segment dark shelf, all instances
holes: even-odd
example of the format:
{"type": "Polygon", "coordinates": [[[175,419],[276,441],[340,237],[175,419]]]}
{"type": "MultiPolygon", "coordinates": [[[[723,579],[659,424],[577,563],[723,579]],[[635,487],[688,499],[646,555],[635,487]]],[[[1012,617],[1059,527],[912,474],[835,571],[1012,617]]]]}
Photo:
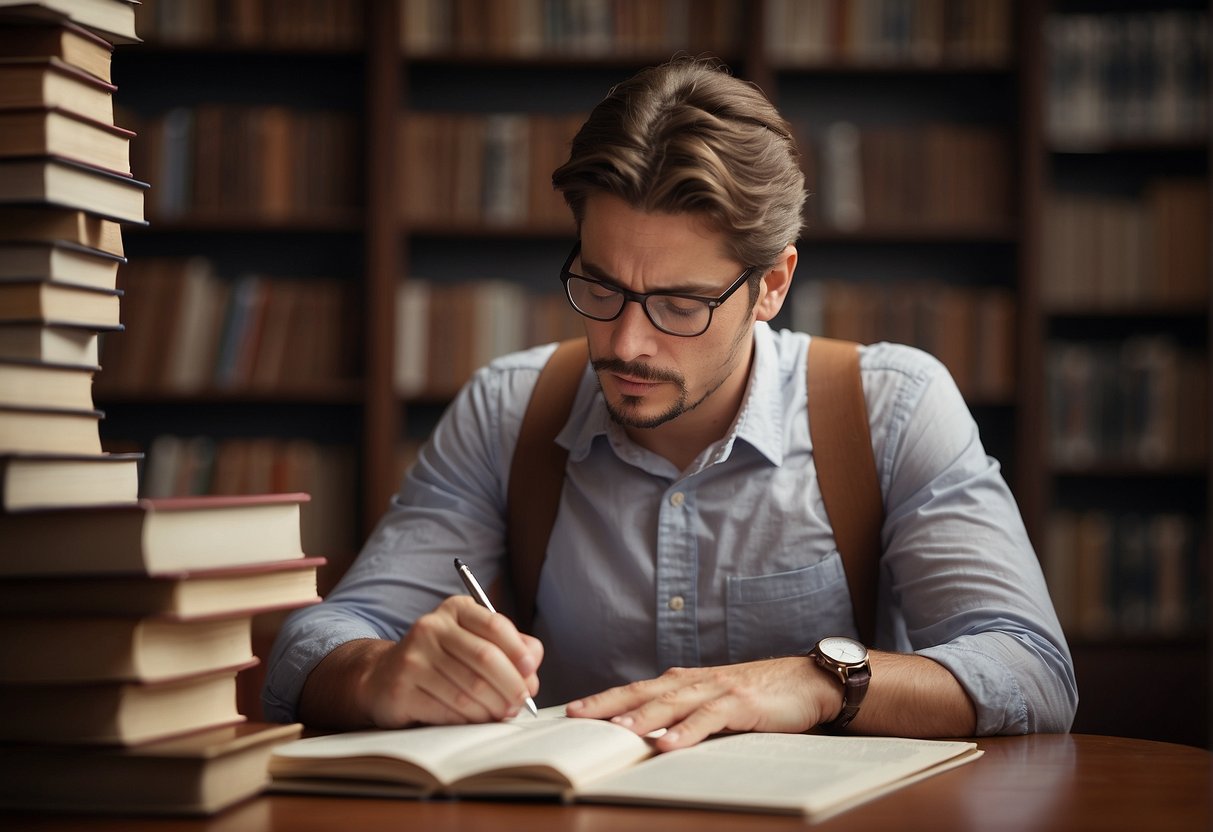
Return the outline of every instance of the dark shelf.
{"type": "Polygon", "coordinates": [[[182,405],[197,404],[201,405],[290,404],[319,404],[356,405],[360,403],[365,391],[363,381],[356,379],[320,382],[304,386],[289,386],[269,388],[235,388],[229,389],[209,388],[193,391],[152,390],[142,391],[109,391],[102,386],[96,392],[97,405],[103,409],[108,405],[182,405]]]}
{"type": "Polygon", "coordinates": [[[940,62],[880,61],[857,60],[853,61],[802,61],[789,60],[773,63],[772,70],[778,73],[788,75],[861,77],[866,76],[918,76],[929,79],[950,76],[998,75],[1013,75],[1016,69],[1012,64],[1001,62],[948,60],[940,62]]]}
{"type": "Polygon", "coordinates": [[[131,236],[141,236],[145,234],[211,232],[256,234],[266,232],[287,232],[304,234],[321,233],[361,233],[364,229],[363,213],[359,211],[336,211],[323,214],[271,217],[255,213],[226,212],[209,215],[193,213],[177,218],[158,218],[150,215],[148,226],[131,228],[131,236]]]}

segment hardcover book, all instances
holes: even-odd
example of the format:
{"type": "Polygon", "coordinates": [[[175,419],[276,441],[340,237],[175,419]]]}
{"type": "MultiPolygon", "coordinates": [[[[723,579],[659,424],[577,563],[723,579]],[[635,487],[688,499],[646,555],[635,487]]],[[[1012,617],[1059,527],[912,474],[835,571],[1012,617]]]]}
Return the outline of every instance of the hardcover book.
{"type": "Polygon", "coordinates": [[[246,665],[254,659],[251,636],[251,615],[188,621],[152,617],[116,616],[88,616],[71,614],[60,616],[4,616],[0,621],[0,684],[53,684],[114,681],[159,682],[246,665]]]}
{"type": "Polygon", "coordinates": [[[87,211],[100,217],[123,222],[144,224],[144,192],[149,185],[123,174],[50,156],[44,159],[0,160],[0,205],[42,203],[87,211]]]}
{"type": "Polygon", "coordinates": [[[28,362],[13,362],[0,359],[0,405],[35,408],[93,410],[92,387],[94,370],[28,362]]]}
{"type": "Polygon", "coordinates": [[[99,350],[98,331],[90,328],[49,324],[39,321],[28,323],[0,322],[0,359],[14,361],[28,361],[52,363],[98,370],[99,350]]]}
{"type": "Polygon", "coordinates": [[[8,58],[56,58],[68,65],[86,72],[103,82],[110,83],[113,46],[107,41],[88,30],[66,20],[57,24],[43,20],[20,18],[10,9],[0,13],[0,54],[8,58]]]}
{"type": "Polygon", "coordinates": [[[267,761],[274,745],[299,737],[302,726],[246,722],[128,748],[93,748],[14,744],[0,746],[0,768],[7,773],[0,781],[0,806],[21,810],[155,814],[212,814],[260,792],[268,782],[267,761]]]}
{"type": "Polygon", "coordinates": [[[109,41],[119,43],[132,43],[140,41],[135,30],[135,8],[138,0],[0,0],[0,16],[19,15],[28,18],[37,18],[56,21],[69,20],[88,28],[109,41]]]}
{"type": "MultiPolygon", "coordinates": [[[[52,454],[31,452],[24,454],[0,454],[0,510],[11,511],[46,508],[124,503],[133,503],[138,497],[138,466],[144,455],[138,453],[85,455],[52,454]]],[[[18,605],[0,601],[0,608],[12,612],[18,610],[18,605]]],[[[38,607],[26,611],[37,612],[38,607]]]]}
{"type": "Polygon", "coordinates": [[[64,111],[40,108],[0,111],[0,158],[17,158],[39,156],[56,156],[126,174],[130,173],[130,140],[135,134],[129,130],[64,111]]]}
{"type": "Polygon", "coordinates": [[[48,242],[0,242],[0,282],[15,280],[19,282],[34,279],[109,291],[116,289],[118,267],[126,260],[119,256],[105,253],[66,241],[48,242]]]}
{"type": "Polygon", "coordinates": [[[5,58],[0,58],[0,110],[14,110],[32,108],[54,108],[73,113],[103,124],[114,124],[113,95],[116,87],[65,63],[57,58],[5,58]]]}
{"type": "Polygon", "coordinates": [[[130,746],[204,729],[243,722],[245,718],[237,712],[236,675],[243,667],[187,678],[155,683],[123,682],[76,684],[0,685],[0,711],[17,717],[0,721],[0,741],[130,746]]]}
{"type": "Polygon", "coordinates": [[[298,493],[144,499],[135,504],[35,511],[0,515],[0,537],[6,541],[5,552],[0,558],[0,575],[8,577],[74,574],[167,574],[182,571],[301,559],[300,505],[310,497],[298,493]]]}
{"type": "MultiPolygon", "coordinates": [[[[99,421],[104,415],[100,410],[54,410],[0,405],[0,454],[29,453],[100,454],[99,421]]],[[[0,563],[8,558],[0,552],[0,563]]]]}
{"type": "Polygon", "coordinates": [[[0,323],[57,323],[111,330],[120,326],[120,290],[109,290],[54,283],[47,279],[30,278],[0,281],[0,323]]]}
{"type": "Polygon", "coordinates": [[[301,559],[254,564],[246,566],[183,572],[157,576],[110,576],[35,578],[0,580],[0,608],[11,614],[153,615],[173,620],[188,620],[228,615],[249,610],[265,611],[299,607],[320,602],[317,592],[317,569],[325,563],[325,558],[311,557],[301,559]]]}
{"type": "Polygon", "coordinates": [[[119,223],[93,216],[82,211],[40,205],[0,206],[0,240],[11,242],[37,242],[50,243],[62,241],[121,257],[125,254],[119,223]]]}

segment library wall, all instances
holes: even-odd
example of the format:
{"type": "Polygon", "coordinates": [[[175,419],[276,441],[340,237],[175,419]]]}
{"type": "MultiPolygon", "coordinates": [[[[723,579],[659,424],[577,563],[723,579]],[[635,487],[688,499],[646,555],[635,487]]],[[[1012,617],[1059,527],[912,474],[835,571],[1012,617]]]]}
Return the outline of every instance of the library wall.
{"type": "Polygon", "coordinates": [[[131,166],[154,185],[147,202],[150,227],[128,236],[129,334],[105,339],[97,396],[107,411],[106,441],[148,452],[146,482],[164,492],[219,491],[238,481],[316,491],[307,534],[334,563],[324,580],[335,580],[381,512],[415,450],[462,382],[492,355],[580,333],[580,322],[560,294],[557,271],[575,236],[570,218],[548,182],[579,122],[614,82],[674,54],[715,55],[766,91],[795,126],[810,192],[796,288],[776,324],[837,337],[908,342],[936,354],[952,371],[1020,503],[1080,667],[1083,700],[1076,729],[1209,744],[1210,265],[1209,226],[1208,3],[1203,0],[973,0],[830,2],[826,0],[523,0],[201,1],[150,0],[140,10],[144,46],[115,56],[125,120],[141,134],[131,166]],[[1184,721],[1122,715],[1102,701],[1096,680],[1115,674],[1144,703],[1158,650],[1194,679],[1184,721]]]}

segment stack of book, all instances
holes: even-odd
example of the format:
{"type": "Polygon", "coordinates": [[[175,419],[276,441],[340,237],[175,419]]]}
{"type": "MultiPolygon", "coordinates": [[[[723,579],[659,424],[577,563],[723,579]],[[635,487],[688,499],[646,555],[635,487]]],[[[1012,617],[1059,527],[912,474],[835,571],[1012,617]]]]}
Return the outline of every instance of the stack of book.
{"type": "Polygon", "coordinates": [[[317,602],[316,569],[324,560],[304,556],[299,529],[304,493],[166,500],[139,500],[139,454],[103,454],[92,393],[100,333],[120,329],[117,269],[124,260],[120,223],[142,223],[145,184],[131,178],[129,163],[130,132],[114,125],[110,63],[114,43],[136,41],[132,0],[0,0],[0,541],[0,771],[0,806],[71,811],[213,812],[259,791],[267,780],[267,761],[274,743],[298,736],[300,726],[271,726],[248,721],[238,707],[238,673],[257,664],[252,635],[255,615],[317,602]]]}

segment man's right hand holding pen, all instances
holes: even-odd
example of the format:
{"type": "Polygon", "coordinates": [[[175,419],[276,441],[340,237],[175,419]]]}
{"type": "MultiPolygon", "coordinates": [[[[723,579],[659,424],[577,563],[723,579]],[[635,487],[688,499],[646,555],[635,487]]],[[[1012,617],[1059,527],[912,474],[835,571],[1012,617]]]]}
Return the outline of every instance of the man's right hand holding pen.
{"type": "Polygon", "coordinates": [[[539,689],[538,670],[543,658],[543,646],[536,638],[520,632],[506,616],[487,610],[468,594],[448,597],[431,612],[419,618],[400,642],[366,639],[347,642],[330,653],[309,675],[300,703],[300,716],[307,724],[337,728],[367,727],[393,728],[416,724],[452,724],[497,721],[519,714],[527,697],[536,695],[539,689]],[[312,721],[310,714],[345,714],[339,726],[331,720],[312,721]],[[350,686],[351,675],[358,681],[350,686]]]}

